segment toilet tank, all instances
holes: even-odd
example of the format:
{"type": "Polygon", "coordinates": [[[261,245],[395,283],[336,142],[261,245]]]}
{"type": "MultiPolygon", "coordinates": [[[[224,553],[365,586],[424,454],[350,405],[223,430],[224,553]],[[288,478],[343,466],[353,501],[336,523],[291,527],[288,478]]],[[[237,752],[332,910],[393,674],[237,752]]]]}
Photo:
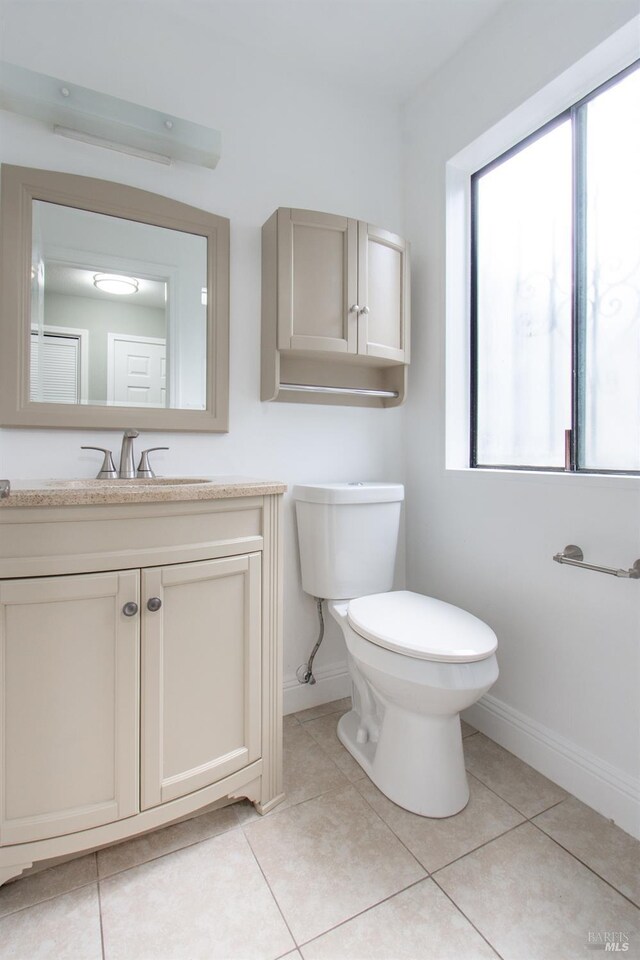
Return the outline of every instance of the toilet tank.
{"type": "Polygon", "coordinates": [[[322,485],[298,485],[293,488],[296,509],[303,589],[312,596],[327,599],[348,599],[392,590],[399,528],[401,503],[404,498],[404,487],[400,484],[374,483],[329,483],[322,485]]]}

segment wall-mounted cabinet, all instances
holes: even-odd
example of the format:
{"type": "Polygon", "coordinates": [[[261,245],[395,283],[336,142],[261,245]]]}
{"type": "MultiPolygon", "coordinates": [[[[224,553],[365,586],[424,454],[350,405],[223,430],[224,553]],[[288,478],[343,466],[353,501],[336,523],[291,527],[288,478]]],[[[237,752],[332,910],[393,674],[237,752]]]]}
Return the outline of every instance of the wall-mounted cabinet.
{"type": "Polygon", "coordinates": [[[404,399],[409,351],[410,300],[408,243],[393,233],[354,219],[298,209],[279,208],[263,226],[262,325],[262,399],[384,406],[398,405],[404,399]]]}

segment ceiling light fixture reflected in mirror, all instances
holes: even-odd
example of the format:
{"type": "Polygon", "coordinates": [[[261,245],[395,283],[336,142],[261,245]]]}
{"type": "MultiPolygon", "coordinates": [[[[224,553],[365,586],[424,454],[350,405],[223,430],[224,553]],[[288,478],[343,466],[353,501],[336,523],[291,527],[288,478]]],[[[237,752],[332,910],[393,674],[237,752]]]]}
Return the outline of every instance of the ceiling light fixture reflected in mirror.
{"type": "Polygon", "coordinates": [[[138,279],[118,275],[98,273],[94,275],[93,282],[95,287],[104,292],[119,295],[130,295],[138,292],[139,288],[139,283],[138,279]]]}

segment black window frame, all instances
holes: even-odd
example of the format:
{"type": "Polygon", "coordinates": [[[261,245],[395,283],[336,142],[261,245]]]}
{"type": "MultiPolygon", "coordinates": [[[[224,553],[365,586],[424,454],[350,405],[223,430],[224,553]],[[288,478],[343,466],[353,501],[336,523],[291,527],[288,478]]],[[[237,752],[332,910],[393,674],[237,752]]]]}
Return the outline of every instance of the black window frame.
{"type": "Polygon", "coordinates": [[[640,69],[640,59],[638,59],[554,117],[545,124],[491,161],[471,174],[470,226],[471,230],[470,277],[470,467],[485,470],[498,470],[626,476],[640,476],[640,470],[603,469],[581,466],[584,461],[585,362],[586,294],[585,276],[586,272],[586,109],[588,103],[635,71],[640,69]],[[567,120],[571,121],[572,153],[572,242],[571,263],[571,417],[570,434],[565,445],[566,459],[564,467],[504,464],[486,464],[477,460],[478,417],[478,210],[478,183],[481,177],[533,143],[567,120]]]}

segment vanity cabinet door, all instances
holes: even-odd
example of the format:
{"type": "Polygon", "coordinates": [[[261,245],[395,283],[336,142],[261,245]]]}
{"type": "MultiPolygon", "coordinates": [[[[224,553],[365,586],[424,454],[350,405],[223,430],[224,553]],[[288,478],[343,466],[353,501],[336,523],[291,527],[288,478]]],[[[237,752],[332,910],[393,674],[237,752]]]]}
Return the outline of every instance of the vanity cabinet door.
{"type": "Polygon", "coordinates": [[[357,271],[357,221],[345,217],[281,207],[278,211],[278,277],[277,281],[278,311],[278,350],[357,353],[357,318],[357,271]]]}
{"type": "Polygon", "coordinates": [[[144,809],[172,800],[218,781],[261,757],[261,558],[259,553],[228,558],[147,569],[142,571],[142,781],[141,804],[144,809]]]}
{"type": "Polygon", "coordinates": [[[358,353],[400,363],[409,363],[409,283],[408,244],[399,236],[364,222],[358,222],[358,294],[360,310],[358,321],[358,353]]]}
{"type": "Polygon", "coordinates": [[[5,844],[56,837],[128,817],[138,812],[139,646],[137,607],[129,606],[130,617],[122,611],[126,604],[138,604],[139,571],[1,581],[0,586],[0,753],[2,788],[0,795],[0,841],[5,844]]]}

